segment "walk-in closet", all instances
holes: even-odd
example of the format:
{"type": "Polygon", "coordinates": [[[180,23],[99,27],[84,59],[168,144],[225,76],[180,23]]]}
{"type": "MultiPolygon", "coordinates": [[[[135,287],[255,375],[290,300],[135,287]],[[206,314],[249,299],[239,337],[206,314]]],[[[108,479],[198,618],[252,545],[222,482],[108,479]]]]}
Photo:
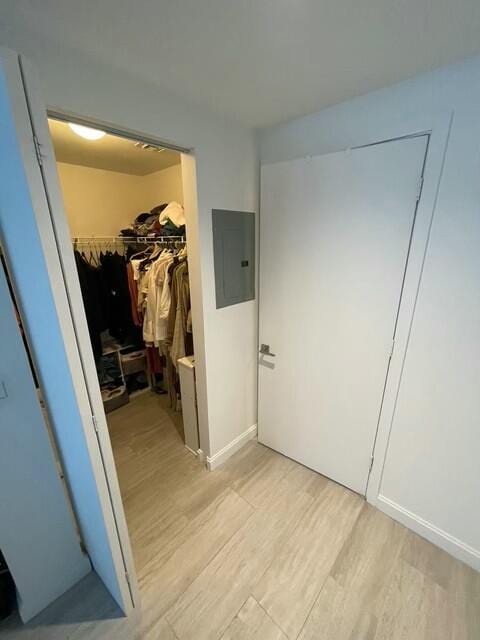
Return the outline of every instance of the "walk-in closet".
{"type": "Polygon", "coordinates": [[[199,448],[195,390],[195,370],[188,256],[180,152],[51,118],[49,126],[55,152],[59,177],[101,395],[106,416],[137,570],[140,578],[158,552],[158,537],[172,478],[198,466],[195,456],[199,448]]]}

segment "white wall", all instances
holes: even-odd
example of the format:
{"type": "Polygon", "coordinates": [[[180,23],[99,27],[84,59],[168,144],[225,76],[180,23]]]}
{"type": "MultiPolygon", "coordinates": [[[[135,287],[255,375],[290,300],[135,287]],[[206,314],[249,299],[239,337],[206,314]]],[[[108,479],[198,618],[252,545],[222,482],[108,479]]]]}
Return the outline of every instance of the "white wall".
{"type": "Polygon", "coordinates": [[[59,162],[57,166],[65,207],[72,236],[105,235],[118,235],[121,229],[129,226],[140,212],[150,211],[156,205],[174,200],[183,204],[181,163],[153,173],[141,176],[59,162]]]}
{"type": "Polygon", "coordinates": [[[385,467],[379,483],[379,506],[390,504],[389,512],[476,567],[480,568],[480,486],[478,456],[480,449],[480,342],[479,338],[480,316],[480,57],[359,98],[262,132],[260,148],[261,162],[268,163],[308,155],[315,155],[363,144],[380,138],[386,129],[403,128],[414,118],[434,121],[436,115],[453,113],[453,120],[428,248],[385,461],[385,467]]]}
{"type": "Polygon", "coordinates": [[[159,87],[145,83],[136,77],[106,66],[100,61],[41,39],[34,34],[5,27],[6,19],[0,27],[0,43],[21,52],[36,62],[44,88],[44,96],[49,106],[151,135],[194,150],[198,185],[199,224],[195,230],[192,222],[186,232],[202,251],[193,251],[190,268],[198,274],[196,289],[192,294],[197,374],[197,389],[200,401],[199,414],[200,428],[206,453],[214,454],[256,422],[256,331],[257,321],[256,300],[217,311],[215,305],[211,219],[211,208],[258,211],[258,169],[256,145],[254,132],[211,115],[168,94],[159,87]],[[200,293],[203,298],[203,310],[200,305],[200,293]]]}

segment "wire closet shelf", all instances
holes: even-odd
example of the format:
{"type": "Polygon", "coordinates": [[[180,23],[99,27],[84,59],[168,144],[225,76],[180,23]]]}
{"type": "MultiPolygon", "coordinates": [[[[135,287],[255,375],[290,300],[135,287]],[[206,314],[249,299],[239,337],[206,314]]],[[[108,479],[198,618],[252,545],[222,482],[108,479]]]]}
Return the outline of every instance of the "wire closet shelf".
{"type": "Polygon", "coordinates": [[[184,236],[108,236],[93,236],[73,237],[72,241],[74,245],[83,244],[131,243],[149,244],[160,243],[170,243],[175,242],[182,243],[186,243],[186,237],[184,236]]]}

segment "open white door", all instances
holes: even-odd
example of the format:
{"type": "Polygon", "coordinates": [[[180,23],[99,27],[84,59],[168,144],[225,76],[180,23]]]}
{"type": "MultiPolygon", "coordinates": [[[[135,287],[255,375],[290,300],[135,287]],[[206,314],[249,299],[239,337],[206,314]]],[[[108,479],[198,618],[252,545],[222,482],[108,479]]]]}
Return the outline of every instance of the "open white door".
{"type": "Polygon", "coordinates": [[[25,60],[13,51],[1,49],[0,56],[0,164],[2,171],[0,194],[0,227],[4,249],[41,381],[52,426],[60,452],[81,533],[94,568],[123,611],[128,613],[138,600],[134,567],[108,431],[98,386],[78,280],[57,177],[54,155],[48,131],[46,106],[37,87],[38,77],[25,60]],[[83,343],[89,346],[81,352],[79,345],[83,343]]]}
{"type": "Polygon", "coordinates": [[[393,348],[397,316],[420,188],[428,137],[418,136],[322,156],[263,166],[261,179],[260,290],[260,315],[259,340],[264,352],[259,361],[259,441],[346,486],[365,494],[390,357],[393,348]]]}
{"type": "Polygon", "coordinates": [[[3,268],[0,263],[0,334],[1,338],[0,379],[0,546],[15,580],[18,596],[19,613],[25,623],[92,570],[87,556],[83,553],[57,467],[39,402],[3,268]]]}

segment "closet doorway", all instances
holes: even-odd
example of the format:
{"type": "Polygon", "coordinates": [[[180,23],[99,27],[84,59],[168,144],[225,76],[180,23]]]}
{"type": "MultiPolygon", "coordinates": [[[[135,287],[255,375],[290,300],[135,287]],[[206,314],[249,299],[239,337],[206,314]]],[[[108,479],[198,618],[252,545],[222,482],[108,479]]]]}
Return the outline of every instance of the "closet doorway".
{"type": "Polygon", "coordinates": [[[175,149],[49,116],[48,122],[79,281],[95,368],[106,418],[139,583],[149,573],[159,550],[159,538],[171,521],[171,488],[177,477],[191,474],[192,480],[200,466],[195,456],[199,449],[199,439],[195,391],[195,369],[187,239],[181,152],[175,149]]]}

